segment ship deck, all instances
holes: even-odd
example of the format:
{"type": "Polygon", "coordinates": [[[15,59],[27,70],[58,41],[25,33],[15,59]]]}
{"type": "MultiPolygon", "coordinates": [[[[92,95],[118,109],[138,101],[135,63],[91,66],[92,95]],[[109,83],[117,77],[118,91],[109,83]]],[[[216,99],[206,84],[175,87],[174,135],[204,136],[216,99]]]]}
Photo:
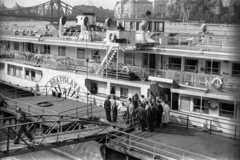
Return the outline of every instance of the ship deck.
{"type": "MultiPolygon", "coordinates": [[[[41,115],[48,116],[48,120],[58,120],[59,117],[55,116],[50,117],[53,115],[65,116],[69,115],[76,116],[76,115],[83,118],[89,118],[91,114],[91,108],[90,104],[87,108],[87,104],[83,102],[76,101],[69,99],[61,97],[48,96],[40,95],[42,96],[37,96],[18,98],[17,101],[19,102],[19,106],[21,107],[23,111],[28,112],[29,108],[28,106],[30,105],[30,112],[34,115],[41,115]],[[51,106],[42,107],[37,105],[37,103],[41,103],[42,102],[50,102],[51,106]],[[86,115],[88,111],[89,115],[86,115]],[[23,102],[28,102],[26,103],[23,102]]],[[[96,115],[95,114],[99,117],[105,117],[105,111],[103,107],[95,106],[97,105],[92,105],[92,116],[96,115]]],[[[13,115],[17,115],[15,110],[16,106],[11,106],[10,104],[10,107],[6,107],[6,108],[1,107],[0,110],[9,113],[13,115]]],[[[35,121],[38,117],[30,117],[29,120],[35,121]]],[[[6,102],[11,104],[11,100],[7,100],[6,102]]],[[[61,124],[63,125],[67,125],[67,121],[66,124],[61,124]]],[[[48,125],[48,123],[45,124],[48,125]]]]}
{"type": "MultiPolygon", "coordinates": [[[[130,133],[134,135],[142,138],[143,139],[137,138],[132,138],[131,151],[125,146],[120,145],[121,143],[128,142],[127,140],[119,139],[110,140],[110,141],[107,145],[107,147],[125,154],[127,154],[137,158],[144,159],[153,159],[150,156],[139,151],[137,148],[141,148],[143,150],[149,151],[154,149],[145,145],[151,145],[149,141],[150,139],[154,142],[162,143],[155,146],[161,149],[154,152],[162,152],[167,151],[178,154],[180,150],[176,151],[171,148],[167,147],[167,145],[188,151],[208,157],[220,160],[227,160],[225,159],[233,160],[240,159],[240,154],[239,150],[240,146],[240,141],[224,137],[214,134],[210,134],[203,132],[199,129],[195,128],[190,128],[186,129],[186,127],[178,124],[173,123],[169,123],[167,128],[159,128],[154,130],[154,132],[144,131],[135,131],[130,133]]],[[[185,154],[186,159],[187,158],[200,159],[195,157],[189,153],[190,154],[185,154]]]]}

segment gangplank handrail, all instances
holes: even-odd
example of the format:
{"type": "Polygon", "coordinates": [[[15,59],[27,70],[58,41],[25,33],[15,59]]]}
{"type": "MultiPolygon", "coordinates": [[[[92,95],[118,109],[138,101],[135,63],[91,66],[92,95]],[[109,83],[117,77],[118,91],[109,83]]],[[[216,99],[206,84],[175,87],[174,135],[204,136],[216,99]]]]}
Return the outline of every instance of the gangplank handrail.
{"type": "MultiPolygon", "coordinates": [[[[154,155],[153,154],[154,158],[157,153],[155,151],[157,149],[162,151],[167,152],[174,155],[180,156],[182,158],[186,158],[186,154],[181,155],[177,155],[177,154],[162,150],[163,149],[156,148],[156,145],[160,145],[171,148],[172,149],[178,150],[179,151],[183,151],[181,152],[191,154],[197,156],[198,156],[204,159],[214,160],[216,159],[212,158],[199,154],[189,151],[175,147],[165,144],[148,139],[147,139],[143,137],[137,136],[133,134],[131,134],[121,131],[115,129],[114,131],[116,132],[112,133],[107,133],[107,137],[105,138],[110,139],[110,136],[115,137],[117,137],[121,139],[124,139],[128,140],[128,144],[125,145],[128,145],[129,149],[134,147],[135,146],[131,145],[131,141],[133,143],[139,143],[141,142],[135,141],[132,139],[130,138],[132,137],[149,142],[153,143],[154,145],[154,147],[153,147],[150,145],[148,145],[144,143],[141,144],[143,144],[149,147],[154,148],[154,155]],[[125,135],[129,137],[129,139],[124,138],[124,137],[119,136],[113,133],[118,133],[122,135],[125,135]]],[[[116,141],[120,143],[122,142],[118,141],[116,141]]],[[[187,159],[189,159],[188,157],[187,159]]]]}
{"type": "MultiPolygon", "coordinates": [[[[207,118],[194,115],[192,115],[185,113],[178,112],[171,110],[170,109],[170,113],[176,114],[179,115],[183,115],[186,117],[177,117],[180,119],[186,120],[186,122],[181,121],[180,125],[186,125],[186,129],[188,129],[190,125],[189,123],[192,121],[193,122],[199,123],[205,125],[209,126],[208,131],[209,134],[211,134],[213,130],[214,131],[219,132],[219,130],[213,128],[219,128],[230,131],[234,132],[234,134],[224,132],[224,133],[229,135],[233,135],[233,139],[235,140],[240,138],[240,130],[237,129],[240,128],[239,121],[232,121],[228,120],[229,122],[230,123],[222,122],[223,120],[225,121],[227,121],[223,119],[219,119],[222,121],[215,120],[211,118],[207,118]],[[214,125],[213,122],[218,123],[216,124],[221,124],[233,127],[233,129],[228,128],[224,127],[221,125],[214,125]],[[205,122],[203,122],[190,119],[191,118],[192,118],[204,120],[205,122]],[[233,124],[229,124],[231,123],[235,123],[235,125],[233,124]],[[207,122],[205,124],[206,120],[207,122]],[[208,124],[208,120],[209,122],[208,124]]],[[[179,124],[179,122],[173,121],[170,117],[170,122],[177,123],[179,124]]],[[[171,117],[174,115],[170,115],[171,117]]]]}

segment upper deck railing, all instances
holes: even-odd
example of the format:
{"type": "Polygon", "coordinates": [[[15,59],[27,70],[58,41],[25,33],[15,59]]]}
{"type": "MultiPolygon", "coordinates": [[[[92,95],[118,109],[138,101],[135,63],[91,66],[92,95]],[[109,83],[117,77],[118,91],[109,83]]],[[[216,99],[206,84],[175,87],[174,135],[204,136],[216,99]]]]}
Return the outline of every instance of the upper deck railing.
{"type": "MultiPolygon", "coordinates": [[[[162,32],[147,32],[144,34],[147,40],[143,43],[139,38],[139,33],[136,33],[136,43],[141,44],[154,44],[158,47],[171,48],[186,50],[198,50],[196,51],[203,50],[213,52],[236,53],[240,53],[239,47],[240,41],[239,37],[232,38],[234,37],[214,36],[210,36],[200,37],[200,33],[194,33],[186,35],[182,35],[180,34],[172,37],[170,36],[160,36],[162,32]]],[[[33,38],[39,41],[43,42],[49,40],[59,40],[55,43],[62,41],[75,42],[89,43],[87,42],[96,43],[105,43],[108,38],[105,31],[85,31],[82,35],[80,31],[75,30],[71,30],[62,32],[60,36],[58,31],[52,31],[40,30],[36,31],[30,30],[10,30],[6,29],[0,31],[0,36],[18,37],[33,38]]]]}

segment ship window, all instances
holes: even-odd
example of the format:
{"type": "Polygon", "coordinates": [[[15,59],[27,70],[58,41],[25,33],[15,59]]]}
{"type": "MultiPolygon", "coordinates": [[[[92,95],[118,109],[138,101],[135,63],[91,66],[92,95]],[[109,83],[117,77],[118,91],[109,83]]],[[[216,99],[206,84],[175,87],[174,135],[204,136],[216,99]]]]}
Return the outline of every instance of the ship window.
{"type": "Polygon", "coordinates": [[[206,61],[205,73],[208,74],[213,74],[217,75],[220,74],[220,62],[214,61],[206,61]]]}
{"type": "Polygon", "coordinates": [[[188,97],[181,96],[181,109],[183,110],[190,111],[190,98],[188,97]]]}
{"type": "Polygon", "coordinates": [[[198,69],[198,60],[190,59],[185,59],[185,71],[192,72],[193,72],[197,73],[198,69]]]}
{"type": "Polygon", "coordinates": [[[201,105],[201,99],[197,98],[194,98],[193,101],[193,112],[204,113],[209,113],[208,101],[206,100],[202,100],[202,108],[201,105]]]}
{"type": "Polygon", "coordinates": [[[98,87],[97,83],[91,82],[91,94],[97,94],[98,92],[98,87]]]}
{"type": "Polygon", "coordinates": [[[77,51],[77,58],[80,59],[84,59],[85,57],[85,49],[81,48],[78,48],[77,51]]]}
{"type": "Polygon", "coordinates": [[[14,42],[14,50],[19,50],[19,42],[14,42]]]}
{"type": "Polygon", "coordinates": [[[44,54],[50,54],[50,45],[44,45],[44,54]]]}
{"type": "Polygon", "coordinates": [[[36,81],[35,82],[40,80],[42,77],[42,71],[35,70],[29,69],[25,69],[25,79],[32,81],[36,81]]]}
{"type": "Polygon", "coordinates": [[[2,72],[3,74],[5,67],[5,63],[0,63],[0,72],[2,72]]]}
{"type": "Polygon", "coordinates": [[[10,75],[16,77],[22,78],[23,67],[20,67],[8,64],[8,75],[10,75]]]}
{"type": "Polygon", "coordinates": [[[163,22],[154,22],[154,31],[163,32],[164,31],[163,28],[164,25],[163,22]]]}
{"type": "Polygon", "coordinates": [[[111,86],[110,93],[111,94],[115,95],[116,93],[116,87],[115,86],[111,86]]]}
{"type": "Polygon", "coordinates": [[[130,22],[129,21],[125,21],[124,23],[124,27],[125,31],[130,31],[131,25],[130,27],[130,22]]]}
{"type": "Polygon", "coordinates": [[[16,67],[16,77],[22,78],[23,67],[16,67]]]}
{"type": "Polygon", "coordinates": [[[120,88],[120,98],[124,98],[124,99],[128,98],[128,89],[126,88],[120,88]]]}
{"type": "Polygon", "coordinates": [[[124,56],[124,64],[135,65],[135,54],[133,53],[125,53],[124,56]]]}
{"type": "Polygon", "coordinates": [[[171,69],[177,70],[181,70],[181,58],[171,57],[169,57],[169,64],[168,68],[171,69]]]}
{"type": "Polygon", "coordinates": [[[31,80],[34,81],[35,81],[35,71],[31,71],[31,80]]]}
{"type": "Polygon", "coordinates": [[[100,50],[92,50],[92,54],[91,59],[96,61],[99,62],[100,62],[100,50]]]}
{"type": "Polygon", "coordinates": [[[59,56],[66,56],[66,48],[64,47],[59,47],[59,56]]]}
{"type": "Polygon", "coordinates": [[[224,103],[220,103],[219,114],[221,117],[234,118],[234,104],[224,103]]]}
{"type": "Polygon", "coordinates": [[[235,77],[240,77],[240,64],[234,63],[233,62],[232,69],[232,76],[235,77]]]}

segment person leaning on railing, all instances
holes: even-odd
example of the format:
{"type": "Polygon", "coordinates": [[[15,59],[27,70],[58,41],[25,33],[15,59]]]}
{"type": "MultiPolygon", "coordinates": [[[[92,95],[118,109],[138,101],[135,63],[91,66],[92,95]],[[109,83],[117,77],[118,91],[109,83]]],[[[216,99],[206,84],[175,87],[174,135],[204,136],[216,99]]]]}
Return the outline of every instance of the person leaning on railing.
{"type": "MultiPolygon", "coordinates": [[[[19,144],[19,140],[24,132],[25,136],[26,135],[29,140],[30,143],[33,139],[32,135],[27,131],[27,125],[25,124],[23,125],[21,125],[17,133],[17,136],[15,140],[14,139],[14,144],[19,144]]],[[[20,123],[25,123],[27,122],[26,115],[21,109],[22,108],[17,108],[17,121],[20,123]]]]}

